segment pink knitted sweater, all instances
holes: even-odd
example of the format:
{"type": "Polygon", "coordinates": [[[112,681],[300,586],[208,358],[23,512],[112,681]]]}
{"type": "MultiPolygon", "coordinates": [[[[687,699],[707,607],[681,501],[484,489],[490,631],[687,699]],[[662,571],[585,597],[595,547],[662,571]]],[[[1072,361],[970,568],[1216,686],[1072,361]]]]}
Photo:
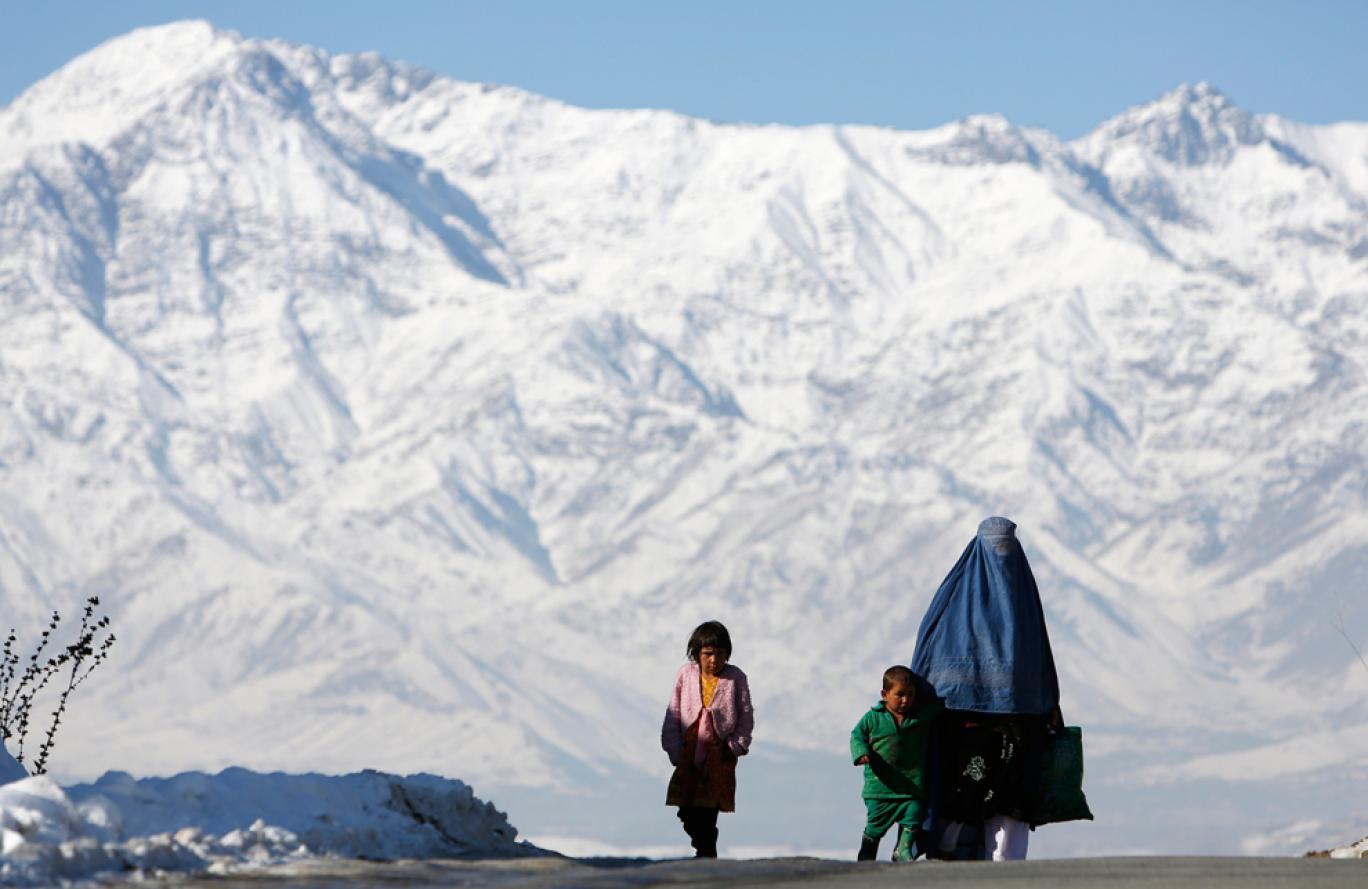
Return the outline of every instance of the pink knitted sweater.
{"type": "Polygon", "coordinates": [[[746,675],[734,665],[726,664],[718,676],[718,684],[705,717],[700,688],[700,666],[690,661],[679,669],[670,701],[662,724],[661,743],[672,764],[677,765],[682,752],[686,732],[695,722],[703,718],[699,733],[701,754],[704,742],[715,737],[725,742],[733,754],[739,757],[747,753],[751,742],[753,727],[753,709],[746,675]]]}

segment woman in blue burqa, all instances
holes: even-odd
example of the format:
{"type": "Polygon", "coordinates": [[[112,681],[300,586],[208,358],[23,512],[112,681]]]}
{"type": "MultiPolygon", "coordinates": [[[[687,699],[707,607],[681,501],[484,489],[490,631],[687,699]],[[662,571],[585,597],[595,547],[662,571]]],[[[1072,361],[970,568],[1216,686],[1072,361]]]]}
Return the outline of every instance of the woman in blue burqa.
{"type": "Polygon", "coordinates": [[[936,760],[929,765],[939,778],[931,803],[930,854],[946,857],[981,857],[995,860],[1025,859],[1029,837],[1034,765],[1047,723],[1058,721],[1059,686],[1038,589],[1025,555],[1015,536],[1016,524],[1003,517],[991,517],[980,523],[977,534],[938,589],[920,626],[912,667],[946,707],[936,760]]]}

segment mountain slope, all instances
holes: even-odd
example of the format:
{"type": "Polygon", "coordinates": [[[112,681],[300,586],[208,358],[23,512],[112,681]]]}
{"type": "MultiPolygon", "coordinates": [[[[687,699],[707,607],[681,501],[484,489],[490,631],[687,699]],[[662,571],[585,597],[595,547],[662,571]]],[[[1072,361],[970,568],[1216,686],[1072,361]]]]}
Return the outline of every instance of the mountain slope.
{"type": "MultiPolygon", "coordinates": [[[[842,741],[886,663],[907,660],[924,605],[983,515],[1014,517],[1044,592],[1069,717],[1090,731],[1090,784],[1111,815],[1092,833],[1060,829],[1059,849],[1224,848],[1200,797],[1283,798],[1290,748],[1329,742],[1361,759],[1368,676],[1335,626],[1363,638],[1368,535],[1364,397],[1368,125],[1313,127],[1248,114],[1208,86],[1183,87],[1070,143],[987,114],[919,133],[852,127],[719,126],[660,111],[586,111],[508,88],[462,83],[371,55],[340,57],[187,22],[131,33],[74,61],[0,112],[0,597],[22,626],[97,591],[116,613],[121,649],[62,737],[63,767],[84,776],[111,766],[153,773],[196,767],[429,769],[503,787],[608,799],[656,793],[655,720],[688,629],[714,615],[730,625],[760,709],[752,817],[779,804],[779,776],[801,761],[819,790],[781,829],[826,831],[800,819],[846,785],[842,741]]],[[[1309,800],[1237,813],[1244,833],[1357,812],[1314,758],[1292,758],[1309,800]]],[[[640,842],[639,810],[597,830],[640,842]]]]}

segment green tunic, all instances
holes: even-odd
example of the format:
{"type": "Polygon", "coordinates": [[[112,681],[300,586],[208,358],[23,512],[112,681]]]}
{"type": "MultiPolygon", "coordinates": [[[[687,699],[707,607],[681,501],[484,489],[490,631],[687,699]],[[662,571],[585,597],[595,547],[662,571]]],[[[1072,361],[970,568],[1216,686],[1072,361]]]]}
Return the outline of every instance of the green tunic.
{"type": "Polygon", "coordinates": [[[851,732],[851,750],[852,762],[867,754],[870,758],[864,769],[863,798],[868,799],[926,799],[926,763],[932,728],[943,707],[939,701],[932,700],[924,704],[917,704],[899,726],[882,700],[865,714],[851,732]]]}

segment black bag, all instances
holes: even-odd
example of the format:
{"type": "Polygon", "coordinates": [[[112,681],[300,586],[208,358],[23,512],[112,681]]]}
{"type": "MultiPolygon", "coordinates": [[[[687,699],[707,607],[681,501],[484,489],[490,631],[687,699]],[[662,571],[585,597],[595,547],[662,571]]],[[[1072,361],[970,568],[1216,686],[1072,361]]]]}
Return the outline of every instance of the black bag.
{"type": "Polygon", "coordinates": [[[1094,820],[1082,788],[1084,772],[1082,729],[1076,726],[1060,726],[1048,729],[1045,733],[1034,778],[1035,790],[1032,809],[1027,820],[1034,826],[1078,820],[1094,820]]]}

